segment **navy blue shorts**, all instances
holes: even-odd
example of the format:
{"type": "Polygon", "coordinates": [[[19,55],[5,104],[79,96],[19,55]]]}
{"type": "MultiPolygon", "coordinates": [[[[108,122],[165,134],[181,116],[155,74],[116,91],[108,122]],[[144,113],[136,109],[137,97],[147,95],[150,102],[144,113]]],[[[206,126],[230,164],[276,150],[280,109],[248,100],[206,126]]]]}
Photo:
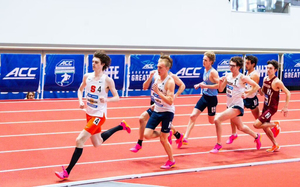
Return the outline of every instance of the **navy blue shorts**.
{"type": "Polygon", "coordinates": [[[154,110],[151,116],[146,125],[146,128],[149,128],[154,130],[159,124],[161,121],[162,123],[161,132],[165,133],[169,133],[170,132],[171,124],[172,126],[172,121],[174,117],[174,113],[170,112],[156,112],[154,110]]]}
{"type": "Polygon", "coordinates": [[[238,106],[235,105],[230,108],[234,108],[240,110],[241,113],[237,116],[243,116],[244,114],[244,109],[239,106],[238,106]]]}
{"type": "Polygon", "coordinates": [[[146,110],[150,117],[152,115],[153,111],[154,110],[150,110],[152,109],[150,108],[146,110]]]}
{"type": "Polygon", "coordinates": [[[255,107],[259,106],[259,102],[257,96],[256,96],[252,98],[247,98],[243,100],[245,108],[252,109],[250,110],[257,108],[255,107]]]}
{"type": "Polygon", "coordinates": [[[203,94],[201,98],[198,101],[195,107],[195,108],[199,109],[202,113],[203,111],[207,106],[208,111],[208,115],[211,116],[215,116],[216,112],[216,107],[218,103],[218,101],[217,96],[210,96],[203,94]]]}

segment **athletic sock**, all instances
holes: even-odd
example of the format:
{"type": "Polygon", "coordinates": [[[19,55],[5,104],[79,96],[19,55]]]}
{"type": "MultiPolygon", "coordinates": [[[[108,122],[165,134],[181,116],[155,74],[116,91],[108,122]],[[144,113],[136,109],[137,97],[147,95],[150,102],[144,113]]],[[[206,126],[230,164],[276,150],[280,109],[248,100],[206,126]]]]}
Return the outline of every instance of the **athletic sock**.
{"type": "Polygon", "coordinates": [[[66,169],[69,175],[72,169],[75,165],[79,159],[83,151],[83,148],[78,148],[76,147],[72,157],[69,165],[66,169]]]}
{"type": "Polygon", "coordinates": [[[101,132],[101,136],[103,140],[103,143],[105,141],[112,135],[116,132],[120,130],[123,130],[123,127],[119,125],[117,126],[112,128],[102,133],[101,132]]]}
{"type": "Polygon", "coordinates": [[[142,146],[142,142],[144,141],[139,139],[137,143],[141,146],[142,146]]]}
{"type": "Polygon", "coordinates": [[[173,135],[177,138],[175,139],[179,139],[181,135],[177,130],[176,133],[173,135]]]}

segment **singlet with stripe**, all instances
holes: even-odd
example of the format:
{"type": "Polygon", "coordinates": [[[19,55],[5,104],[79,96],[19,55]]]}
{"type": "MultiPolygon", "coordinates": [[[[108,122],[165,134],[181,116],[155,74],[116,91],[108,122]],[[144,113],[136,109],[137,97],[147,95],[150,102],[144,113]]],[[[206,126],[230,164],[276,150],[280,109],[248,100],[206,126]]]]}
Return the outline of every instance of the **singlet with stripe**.
{"type": "MultiPolygon", "coordinates": [[[[256,92],[252,94],[247,97],[248,98],[254,98],[257,94],[257,92],[256,92]]],[[[252,86],[246,83],[246,90],[248,90],[252,88],[252,86]]],[[[246,75],[247,76],[251,77],[252,75],[252,74],[256,73],[256,70],[252,71],[251,73],[246,75]]]]}
{"type": "Polygon", "coordinates": [[[244,105],[242,95],[244,93],[245,89],[245,85],[240,81],[242,74],[240,73],[234,78],[232,77],[232,73],[228,73],[227,78],[226,95],[227,93],[227,107],[238,106],[239,106],[244,109],[244,105]]]}
{"type": "Polygon", "coordinates": [[[95,76],[94,73],[89,73],[87,78],[86,81],[86,92],[87,106],[86,113],[91,116],[103,117],[103,115],[107,116],[107,103],[101,103],[99,99],[101,97],[107,98],[108,94],[106,91],[106,79],[107,75],[105,74],[103,74],[99,80],[95,80],[95,76]]]}
{"type": "MultiPolygon", "coordinates": [[[[214,83],[209,80],[209,76],[211,72],[214,68],[210,68],[207,72],[205,68],[205,70],[203,76],[203,82],[207,85],[212,85],[216,83],[214,83]]],[[[219,90],[215,89],[204,88],[203,90],[203,94],[210,96],[216,96],[218,95],[218,91],[219,90]]]]}
{"type": "MultiPolygon", "coordinates": [[[[157,71],[155,71],[154,75],[153,75],[151,83],[151,88],[153,84],[154,83],[156,78],[159,76],[157,71]]],[[[152,97],[152,93],[150,97],[151,97],[151,102],[149,103],[154,103],[155,101],[153,95],[152,97]]]]}
{"type": "Polygon", "coordinates": [[[265,80],[263,83],[263,89],[262,91],[264,92],[265,96],[264,106],[270,107],[276,109],[276,110],[278,109],[279,99],[279,91],[277,91],[273,90],[272,85],[273,80],[276,79],[277,76],[274,76],[273,78],[269,80],[265,80]]]}
{"type": "MultiPolygon", "coordinates": [[[[174,104],[170,105],[166,103],[161,99],[159,95],[154,92],[152,88],[151,89],[151,97],[153,97],[155,102],[155,104],[154,111],[157,112],[175,112],[175,108],[174,104]]],[[[166,82],[172,77],[169,75],[164,79],[164,81],[158,84],[158,88],[165,96],[167,93],[165,89],[165,86],[166,82]]],[[[161,78],[159,77],[154,81],[156,82],[161,78]]]]}

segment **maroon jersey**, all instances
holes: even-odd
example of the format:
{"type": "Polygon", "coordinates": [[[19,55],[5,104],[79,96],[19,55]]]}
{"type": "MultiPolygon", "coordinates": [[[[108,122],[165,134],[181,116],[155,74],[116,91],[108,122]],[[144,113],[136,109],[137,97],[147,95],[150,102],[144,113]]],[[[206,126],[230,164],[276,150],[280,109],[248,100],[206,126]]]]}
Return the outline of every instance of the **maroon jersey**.
{"type": "Polygon", "coordinates": [[[273,80],[277,77],[275,76],[270,80],[265,80],[263,83],[263,91],[265,95],[264,108],[272,108],[276,110],[277,110],[279,102],[279,91],[276,91],[272,89],[272,85],[271,87],[273,80]]]}

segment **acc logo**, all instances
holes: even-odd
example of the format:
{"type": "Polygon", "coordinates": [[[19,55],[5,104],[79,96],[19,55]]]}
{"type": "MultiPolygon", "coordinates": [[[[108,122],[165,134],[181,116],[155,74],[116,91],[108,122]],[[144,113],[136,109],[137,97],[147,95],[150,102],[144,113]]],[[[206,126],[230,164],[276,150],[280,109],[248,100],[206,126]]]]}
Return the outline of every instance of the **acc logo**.
{"type": "Polygon", "coordinates": [[[62,87],[68,86],[69,85],[74,81],[75,67],[75,60],[73,59],[68,60],[64,59],[63,59],[56,65],[55,70],[55,80],[56,84],[62,87]]]}
{"type": "Polygon", "coordinates": [[[39,68],[36,67],[32,67],[32,68],[27,67],[23,67],[21,68],[17,67],[14,69],[6,75],[3,79],[3,80],[8,79],[36,79],[36,74],[32,73],[39,68]]]}
{"type": "Polygon", "coordinates": [[[231,60],[227,59],[223,59],[220,63],[218,63],[217,67],[217,71],[219,72],[223,72],[222,75],[224,75],[228,72],[230,72],[229,61],[231,60]]]}
{"type": "Polygon", "coordinates": [[[154,69],[154,65],[153,62],[152,62],[148,60],[146,61],[141,62],[145,64],[142,69],[154,69]]]}
{"type": "Polygon", "coordinates": [[[175,74],[180,78],[199,78],[200,76],[200,72],[196,72],[199,70],[201,70],[202,67],[198,67],[194,68],[195,67],[191,67],[185,68],[185,67],[181,69],[175,74]]]}

